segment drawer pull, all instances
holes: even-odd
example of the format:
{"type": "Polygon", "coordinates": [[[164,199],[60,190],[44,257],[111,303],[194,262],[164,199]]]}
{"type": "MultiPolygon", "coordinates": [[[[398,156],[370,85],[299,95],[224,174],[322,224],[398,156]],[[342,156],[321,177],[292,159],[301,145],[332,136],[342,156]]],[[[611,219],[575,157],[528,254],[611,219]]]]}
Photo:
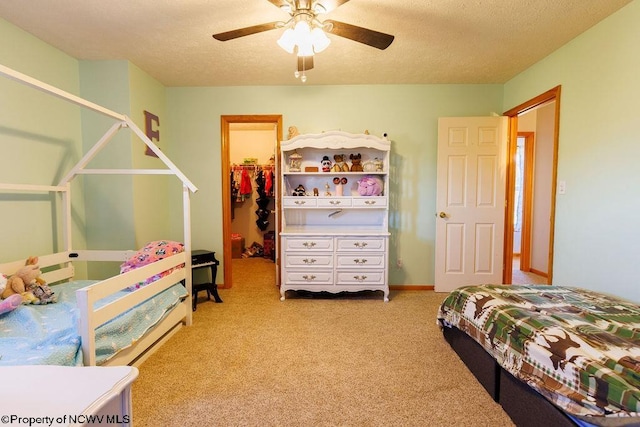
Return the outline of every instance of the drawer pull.
{"type": "Polygon", "coordinates": [[[360,282],[364,281],[365,279],[366,281],[367,276],[363,275],[361,276],[353,276],[355,280],[359,281],[360,282]]]}
{"type": "Polygon", "coordinates": [[[316,242],[305,242],[304,241],[303,246],[307,248],[312,248],[316,246],[316,242]]]}
{"type": "Polygon", "coordinates": [[[314,280],[317,277],[314,275],[306,275],[302,276],[303,278],[304,279],[309,282],[314,280]]]}
{"type": "Polygon", "coordinates": [[[367,243],[365,242],[354,242],[354,246],[361,249],[367,246],[367,243]]]}
{"type": "Polygon", "coordinates": [[[303,262],[306,264],[313,264],[318,260],[314,259],[303,259],[303,262]]]}
{"type": "Polygon", "coordinates": [[[338,205],[342,202],[338,200],[332,200],[328,202],[331,204],[334,205],[338,205]]]}
{"type": "Polygon", "coordinates": [[[367,261],[367,259],[354,259],[354,263],[357,264],[361,265],[366,263],[367,261]]]}
{"type": "Polygon", "coordinates": [[[372,205],[376,204],[376,201],[374,200],[366,200],[364,203],[368,205],[372,205]]]}
{"type": "Polygon", "coordinates": [[[293,202],[297,205],[303,205],[307,202],[303,200],[296,200],[293,202]]]}

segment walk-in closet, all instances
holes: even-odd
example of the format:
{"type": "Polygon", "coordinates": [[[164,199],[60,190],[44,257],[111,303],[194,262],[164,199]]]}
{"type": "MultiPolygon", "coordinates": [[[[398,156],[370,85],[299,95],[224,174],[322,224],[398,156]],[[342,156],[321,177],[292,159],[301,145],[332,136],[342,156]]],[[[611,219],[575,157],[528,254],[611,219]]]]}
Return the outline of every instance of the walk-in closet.
{"type": "Polygon", "coordinates": [[[275,231],[276,227],[275,208],[276,180],[275,175],[275,155],[277,136],[275,123],[231,123],[229,129],[229,147],[231,198],[231,240],[233,261],[258,257],[275,261],[275,231]]]}

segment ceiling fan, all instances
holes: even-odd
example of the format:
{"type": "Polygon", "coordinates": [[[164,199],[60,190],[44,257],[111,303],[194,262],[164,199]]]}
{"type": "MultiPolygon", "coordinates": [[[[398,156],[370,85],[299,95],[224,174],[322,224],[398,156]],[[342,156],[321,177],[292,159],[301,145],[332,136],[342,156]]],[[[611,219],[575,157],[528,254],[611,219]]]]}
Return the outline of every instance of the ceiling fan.
{"type": "Polygon", "coordinates": [[[298,68],[296,72],[296,77],[302,75],[302,82],[306,81],[305,71],[313,69],[313,55],[325,49],[330,42],[325,32],[361,43],[382,50],[386,49],[394,40],[394,36],[369,29],[333,20],[320,21],[317,15],[326,14],[350,0],[266,0],[290,14],[290,19],[285,22],[281,21],[271,22],[214,34],[213,38],[220,41],[226,41],[254,34],[276,29],[286,29],[278,41],[279,45],[289,53],[296,53],[298,58],[298,68]]]}

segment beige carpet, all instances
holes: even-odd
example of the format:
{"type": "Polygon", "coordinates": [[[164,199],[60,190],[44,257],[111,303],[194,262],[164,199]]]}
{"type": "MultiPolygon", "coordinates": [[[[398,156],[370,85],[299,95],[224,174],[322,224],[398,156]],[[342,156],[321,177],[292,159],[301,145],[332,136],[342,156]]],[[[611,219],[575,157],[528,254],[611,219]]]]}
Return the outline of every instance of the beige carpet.
{"type": "Polygon", "coordinates": [[[133,387],[134,425],[139,426],[477,426],[508,426],[513,424],[500,407],[491,399],[442,338],[435,321],[437,306],[444,296],[430,291],[391,291],[391,302],[383,303],[381,293],[358,294],[340,298],[315,298],[293,295],[282,303],[274,280],[274,263],[260,258],[234,260],[234,288],[220,290],[221,304],[201,299],[194,317],[194,325],[183,329],[140,367],[140,374],[133,387]]]}
{"type": "Polygon", "coordinates": [[[534,273],[522,271],[520,269],[520,259],[517,255],[513,257],[512,278],[512,284],[548,284],[548,278],[534,273]]]}

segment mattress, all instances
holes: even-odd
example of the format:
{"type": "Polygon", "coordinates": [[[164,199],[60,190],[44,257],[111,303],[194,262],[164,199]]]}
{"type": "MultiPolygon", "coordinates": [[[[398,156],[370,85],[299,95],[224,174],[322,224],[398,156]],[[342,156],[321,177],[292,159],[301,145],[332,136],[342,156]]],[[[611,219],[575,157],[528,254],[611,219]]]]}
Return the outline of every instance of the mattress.
{"type": "Polygon", "coordinates": [[[506,371],[527,384],[569,415],[593,422],[600,418],[637,417],[640,405],[640,306],[629,301],[584,289],[543,285],[484,285],[459,288],[446,297],[438,311],[438,322],[443,327],[456,327],[478,342],[506,371]]]}
{"type": "MultiPolygon", "coordinates": [[[[24,305],[13,311],[0,316],[0,366],[23,365],[50,365],[83,366],[80,335],[77,330],[79,311],[76,305],[76,290],[92,284],[97,281],[81,280],[50,287],[58,297],[58,303],[43,305],[24,305]]],[[[164,318],[166,314],[188,295],[184,287],[178,283],[96,328],[96,364],[101,365],[122,350],[129,347],[164,318]]],[[[95,304],[96,309],[131,292],[124,290],[100,300],[95,304]]]]}

